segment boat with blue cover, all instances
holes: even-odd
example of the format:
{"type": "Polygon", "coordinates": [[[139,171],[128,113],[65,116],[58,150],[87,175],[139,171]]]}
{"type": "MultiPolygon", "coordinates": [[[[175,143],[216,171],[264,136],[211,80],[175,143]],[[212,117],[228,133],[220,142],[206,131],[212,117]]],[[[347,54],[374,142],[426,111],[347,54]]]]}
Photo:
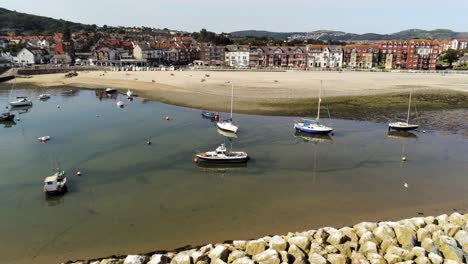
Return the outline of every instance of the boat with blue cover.
{"type": "Polygon", "coordinates": [[[219,120],[219,114],[215,112],[213,112],[203,111],[201,114],[203,118],[205,118],[215,120],[219,120]]]}

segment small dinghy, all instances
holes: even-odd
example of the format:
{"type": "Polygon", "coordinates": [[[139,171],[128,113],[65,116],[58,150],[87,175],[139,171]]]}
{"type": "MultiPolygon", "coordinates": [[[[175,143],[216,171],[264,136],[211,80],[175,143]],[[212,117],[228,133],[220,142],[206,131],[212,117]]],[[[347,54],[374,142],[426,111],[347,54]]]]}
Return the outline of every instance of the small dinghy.
{"type": "Polygon", "coordinates": [[[39,99],[42,100],[46,100],[51,98],[50,94],[41,94],[40,96],[39,94],[39,99]]]}
{"type": "Polygon", "coordinates": [[[114,88],[106,88],[105,91],[107,94],[113,94],[117,92],[118,91],[114,88]]]}
{"type": "Polygon", "coordinates": [[[67,190],[67,184],[66,186],[67,179],[65,175],[65,171],[60,171],[51,176],[46,177],[44,181],[44,191],[47,195],[56,194],[61,194],[66,192],[67,190]]]}
{"type": "Polygon", "coordinates": [[[119,108],[123,108],[124,107],[124,103],[121,101],[119,101],[116,103],[119,108]]]}
{"type": "Polygon", "coordinates": [[[49,141],[51,137],[49,136],[41,136],[43,137],[39,137],[38,140],[42,142],[44,142],[49,141]]]}
{"type": "Polygon", "coordinates": [[[5,120],[5,122],[9,121],[13,121],[15,116],[15,115],[8,112],[6,113],[4,113],[0,114],[0,122],[4,122],[5,120]]]}
{"type": "Polygon", "coordinates": [[[209,151],[197,154],[195,158],[196,163],[202,162],[221,163],[245,163],[249,160],[249,156],[246,152],[234,151],[228,151],[223,143],[214,151],[209,151]]]}
{"type": "Polygon", "coordinates": [[[9,103],[9,104],[14,107],[27,106],[32,106],[32,101],[27,98],[27,97],[20,96],[16,98],[18,99],[9,103]]]}
{"type": "Polygon", "coordinates": [[[218,119],[219,121],[219,114],[215,112],[213,112],[203,111],[202,114],[201,114],[203,118],[205,118],[217,121],[218,119]]]}

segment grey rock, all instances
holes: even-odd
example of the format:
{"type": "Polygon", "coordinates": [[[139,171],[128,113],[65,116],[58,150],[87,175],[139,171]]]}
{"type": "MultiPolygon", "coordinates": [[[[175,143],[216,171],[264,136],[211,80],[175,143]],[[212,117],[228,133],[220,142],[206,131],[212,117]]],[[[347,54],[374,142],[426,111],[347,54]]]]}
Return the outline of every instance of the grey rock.
{"type": "Polygon", "coordinates": [[[373,230],[373,234],[377,240],[378,243],[381,243],[386,239],[390,237],[391,238],[395,238],[396,235],[395,234],[393,230],[390,226],[382,224],[383,225],[380,225],[376,228],[373,230]]]}
{"type": "Polygon", "coordinates": [[[441,230],[441,227],[437,225],[433,224],[429,224],[423,228],[430,233],[432,233],[438,230],[441,230]]]}
{"type": "Polygon", "coordinates": [[[324,231],[328,233],[328,238],[325,240],[332,245],[334,245],[341,244],[343,241],[344,243],[345,238],[344,234],[340,231],[334,228],[333,228],[327,227],[329,228],[324,228],[324,231]]]}
{"type": "Polygon", "coordinates": [[[124,260],[122,259],[116,259],[113,258],[109,259],[105,259],[101,260],[100,264],[123,264],[124,260]]]}
{"type": "Polygon", "coordinates": [[[281,251],[286,250],[287,246],[287,244],[286,240],[279,236],[274,236],[270,239],[269,243],[269,247],[278,251],[281,251]]]}
{"type": "Polygon", "coordinates": [[[423,217],[416,217],[409,219],[413,224],[416,228],[416,230],[422,228],[427,225],[423,217]]]}
{"type": "Polygon", "coordinates": [[[203,253],[204,254],[206,254],[212,250],[213,250],[213,245],[211,244],[207,244],[209,245],[206,245],[200,248],[199,251],[203,253]]]}
{"type": "Polygon", "coordinates": [[[244,240],[234,240],[233,243],[234,247],[235,247],[240,250],[245,250],[246,248],[246,243],[248,243],[244,240]]]}
{"type": "Polygon", "coordinates": [[[391,247],[392,246],[397,246],[398,244],[398,240],[397,242],[396,238],[387,237],[381,244],[380,247],[384,253],[385,251],[386,253],[387,248],[391,247]]]}
{"type": "Polygon", "coordinates": [[[399,226],[404,226],[413,230],[414,231],[415,231],[419,228],[409,219],[403,219],[405,220],[401,220],[397,223],[399,224],[393,227],[395,228],[399,226]]]}
{"type": "Polygon", "coordinates": [[[456,261],[460,263],[463,263],[464,259],[464,255],[463,251],[459,248],[450,244],[446,243],[447,244],[440,245],[439,248],[440,252],[441,252],[445,259],[452,260],[456,261]]]}
{"type": "Polygon", "coordinates": [[[420,247],[413,247],[410,252],[410,256],[411,258],[418,257],[425,257],[427,254],[426,250],[424,248],[420,247]]]}
{"type": "MultiPolygon", "coordinates": [[[[405,249],[394,246],[392,246],[387,249],[386,254],[392,254],[401,257],[401,261],[404,260],[409,260],[411,257],[411,255],[409,251],[405,249]]],[[[398,260],[397,262],[399,262],[398,260]]]]}
{"type": "Polygon", "coordinates": [[[195,251],[190,254],[190,256],[194,263],[200,262],[203,261],[209,262],[209,257],[204,253],[200,251],[195,251]]]}
{"type": "Polygon", "coordinates": [[[225,262],[227,261],[227,259],[229,252],[225,246],[223,245],[217,245],[215,248],[208,253],[208,256],[212,261],[216,259],[220,259],[225,262]]]}
{"type": "Polygon", "coordinates": [[[313,254],[310,254],[308,259],[310,264],[327,264],[327,259],[326,259],[322,256],[316,253],[311,253],[313,254]]]}
{"type": "Polygon", "coordinates": [[[460,230],[462,231],[458,231],[457,233],[454,237],[461,246],[463,250],[467,255],[468,253],[468,232],[464,230],[460,230]]]}
{"type": "Polygon", "coordinates": [[[206,260],[200,260],[196,262],[194,263],[196,264],[210,264],[210,262],[206,260]]]}
{"type": "Polygon", "coordinates": [[[403,261],[402,257],[394,254],[393,254],[388,253],[384,255],[384,259],[386,260],[387,264],[393,264],[403,261]]]}
{"type": "Polygon", "coordinates": [[[310,246],[310,249],[309,254],[314,253],[316,253],[320,255],[324,255],[328,253],[326,251],[320,244],[313,242],[312,242],[310,246]]]}
{"type": "Polygon", "coordinates": [[[327,245],[326,247],[325,245],[325,250],[327,253],[328,254],[338,253],[339,251],[335,246],[331,245],[327,245]]]}
{"type": "MultiPolygon", "coordinates": [[[[304,257],[298,257],[300,258],[295,258],[293,262],[291,263],[296,264],[306,264],[308,263],[304,257]]],[[[287,261],[286,263],[288,263],[287,261]]]]}
{"type": "Polygon", "coordinates": [[[343,255],[339,254],[330,254],[328,255],[327,256],[327,260],[332,264],[346,264],[347,262],[347,257],[343,255]]]}
{"type": "Polygon", "coordinates": [[[435,254],[439,254],[439,251],[437,247],[431,238],[425,238],[421,243],[421,247],[425,249],[427,252],[431,252],[435,254]]]}
{"type": "Polygon", "coordinates": [[[424,256],[420,256],[418,257],[413,261],[417,264],[431,264],[431,261],[429,260],[430,259],[424,256]]]}
{"type": "Polygon", "coordinates": [[[246,256],[246,253],[243,251],[239,250],[235,250],[231,252],[228,257],[228,263],[231,263],[240,258],[242,258],[246,256]]]}
{"type": "Polygon", "coordinates": [[[300,248],[306,252],[308,252],[309,248],[310,242],[309,238],[305,236],[296,236],[288,239],[288,243],[291,245],[293,245],[293,244],[300,248]]]}
{"type": "Polygon", "coordinates": [[[433,264],[439,264],[443,263],[443,259],[440,255],[430,252],[428,255],[428,257],[433,264]]]}
{"type": "Polygon", "coordinates": [[[266,245],[265,241],[264,241],[260,239],[256,240],[252,240],[247,242],[246,245],[246,253],[253,256],[262,252],[265,251],[266,245]]]}
{"type": "Polygon", "coordinates": [[[377,224],[376,223],[368,222],[362,222],[353,226],[353,229],[356,231],[357,235],[361,237],[364,233],[370,231],[374,230],[377,226],[377,224]]]}
{"type": "Polygon", "coordinates": [[[456,225],[460,227],[464,227],[467,221],[464,216],[457,212],[456,212],[454,213],[453,213],[448,217],[448,221],[451,223],[456,225]]]}
{"type": "Polygon", "coordinates": [[[380,243],[371,231],[367,231],[361,234],[359,241],[359,244],[362,244],[368,241],[371,241],[377,244],[380,243]]]}
{"type": "Polygon", "coordinates": [[[379,254],[375,253],[369,253],[367,256],[367,258],[371,264],[386,264],[386,260],[379,254]]]}
{"type": "Polygon", "coordinates": [[[146,256],[134,255],[129,255],[125,258],[124,263],[125,264],[141,264],[146,263],[146,262],[148,258],[146,256]]]}
{"type": "Polygon", "coordinates": [[[192,262],[191,257],[186,253],[182,252],[178,254],[174,256],[175,257],[171,260],[171,264],[191,264],[192,262]]]}
{"type": "Polygon", "coordinates": [[[346,242],[342,244],[336,245],[333,246],[341,253],[341,254],[347,256],[347,257],[351,257],[351,254],[352,252],[357,250],[357,246],[355,246],[353,242],[349,241],[346,242]]]}
{"type": "Polygon", "coordinates": [[[447,223],[443,225],[442,224],[442,228],[444,232],[444,233],[451,237],[453,237],[461,228],[457,225],[451,223],[447,223]]]}
{"type": "Polygon", "coordinates": [[[432,216],[428,216],[424,218],[424,220],[427,225],[432,224],[434,223],[435,219],[436,218],[432,216]]]}
{"type": "Polygon", "coordinates": [[[394,227],[394,229],[396,236],[397,240],[402,247],[412,247],[415,245],[416,239],[416,232],[412,229],[406,226],[400,225],[394,227]]]}
{"type": "Polygon", "coordinates": [[[445,259],[444,262],[444,264],[459,264],[460,262],[455,261],[447,259],[445,259]]]}
{"type": "Polygon", "coordinates": [[[255,255],[252,258],[253,261],[259,264],[280,264],[281,262],[279,255],[277,251],[273,249],[269,249],[265,251],[255,255]]]}
{"type": "Polygon", "coordinates": [[[243,257],[241,258],[240,258],[234,261],[232,264],[254,264],[254,262],[248,257],[243,257]]]}
{"type": "MultiPolygon", "coordinates": [[[[363,243],[360,248],[359,251],[360,252],[367,256],[368,254],[373,253],[377,253],[377,247],[376,243],[375,243],[371,241],[366,241],[368,242],[363,243]]],[[[369,261],[371,261],[370,258],[369,261]]]]}
{"type": "Polygon", "coordinates": [[[436,218],[438,225],[442,225],[448,222],[448,215],[446,214],[442,214],[444,215],[440,215],[436,217],[436,218]]]}
{"type": "Polygon", "coordinates": [[[355,251],[354,250],[351,254],[351,263],[354,264],[369,264],[369,262],[367,258],[362,254],[355,251]]]}
{"type": "Polygon", "coordinates": [[[295,257],[296,258],[302,257],[306,256],[306,253],[304,251],[294,244],[291,244],[288,250],[288,254],[289,254],[295,257]]]}
{"type": "Polygon", "coordinates": [[[288,263],[293,262],[294,258],[293,256],[288,253],[288,252],[283,250],[278,252],[280,256],[282,263],[288,263]]]}
{"type": "Polygon", "coordinates": [[[418,229],[416,233],[417,237],[417,241],[422,242],[423,239],[426,238],[431,238],[431,236],[430,232],[423,228],[419,228],[421,229],[418,229]]]}
{"type": "Polygon", "coordinates": [[[154,254],[153,256],[152,254],[150,261],[146,264],[167,264],[171,262],[171,259],[165,255],[163,254],[154,254]]]}
{"type": "Polygon", "coordinates": [[[210,264],[228,264],[226,262],[218,258],[217,259],[211,260],[210,264]]]}

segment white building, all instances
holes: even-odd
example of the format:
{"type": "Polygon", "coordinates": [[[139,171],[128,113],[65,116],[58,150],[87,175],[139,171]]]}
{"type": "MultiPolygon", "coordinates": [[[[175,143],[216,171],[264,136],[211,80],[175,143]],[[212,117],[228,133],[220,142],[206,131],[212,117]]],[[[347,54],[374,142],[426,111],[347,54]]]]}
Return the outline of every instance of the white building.
{"type": "Polygon", "coordinates": [[[468,48],[468,39],[453,39],[451,42],[451,49],[457,50],[462,49],[468,48]]]}
{"type": "Polygon", "coordinates": [[[163,58],[163,50],[161,49],[153,48],[149,45],[146,43],[139,43],[134,45],[133,54],[134,58],[140,60],[155,60],[163,58]]]}
{"type": "Polygon", "coordinates": [[[17,58],[17,62],[24,64],[42,64],[47,62],[49,55],[47,51],[48,50],[43,49],[27,47],[26,47],[21,50],[18,53],[16,57],[17,58]]]}
{"type": "Polygon", "coordinates": [[[249,60],[250,48],[247,46],[232,45],[228,45],[227,47],[226,45],[225,58],[225,64],[231,67],[237,68],[241,68],[248,67],[249,65],[249,60]]]}
{"type": "Polygon", "coordinates": [[[310,68],[338,68],[342,66],[343,59],[343,52],[341,46],[312,45],[308,45],[307,48],[307,54],[308,60],[307,66],[310,68]]]}

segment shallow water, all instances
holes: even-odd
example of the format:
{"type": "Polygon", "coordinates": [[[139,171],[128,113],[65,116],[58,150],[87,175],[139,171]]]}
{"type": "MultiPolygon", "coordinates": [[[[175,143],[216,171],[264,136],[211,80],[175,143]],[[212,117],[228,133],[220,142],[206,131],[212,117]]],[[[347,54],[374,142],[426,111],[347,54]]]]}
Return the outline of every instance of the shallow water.
{"type": "MultiPolygon", "coordinates": [[[[234,119],[240,127],[238,138],[229,139],[218,133],[214,123],[201,117],[201,111],[153,102],[142,102],[137,98],[130,103],[120,94],[117,99],[103,97],[100,101],[94,90],[50,90],[54,97],[44,102],[34,99],[33,108],[14,111],[20,120],[13,124],[0,124],[0,255],[4,263],[52,263],[73,259],[174,248],[179,246],[234,239],[244,239],[262,235],[317,227],[327,223],[352,223],[406,208],[427,208],[437,204],[466,200],[468,161],[468,140],[459,134],[446,134],[436,131],[416,132],[410,137],[388,136],[386,124],[341,120],[322,120],[335,127],[336,133],[329,139],[304,138],[294,134],[292,127],[295,118],[246,115],[235,115],[234,119]],[[215,149],[220,143],[249,153],[252,158],[246,167],[222,168],[199,168],[193,162],[193,155],[198,151],[215,149]],[[44,177],[53,174],[54,168],[59,166],[67,171],[70,191],[63,197],[46,199],[42,191],[44,177]],[[47,143],[39,143],[36,137],[49,135],[53,138],[47,143]],[[118,99],[127,105],[121,109],[115,106],[118,99]],[[170,116],[172,121],[165,121],[164,116],[170,116]],[[149,146],[144,143],[149,139],[153,144],[149,146]],[[74,175],[78,171],[83,172],[81,177],[74,175]],[[402,156],[408,157],[406,162],[401,161],[402,156]]],[[[9,101],[10,91],[0,89],[0,108],[9,101]]],[[[37,98],[38,92],[17,89],[14,95],[27,95],[37,98]]]]}

